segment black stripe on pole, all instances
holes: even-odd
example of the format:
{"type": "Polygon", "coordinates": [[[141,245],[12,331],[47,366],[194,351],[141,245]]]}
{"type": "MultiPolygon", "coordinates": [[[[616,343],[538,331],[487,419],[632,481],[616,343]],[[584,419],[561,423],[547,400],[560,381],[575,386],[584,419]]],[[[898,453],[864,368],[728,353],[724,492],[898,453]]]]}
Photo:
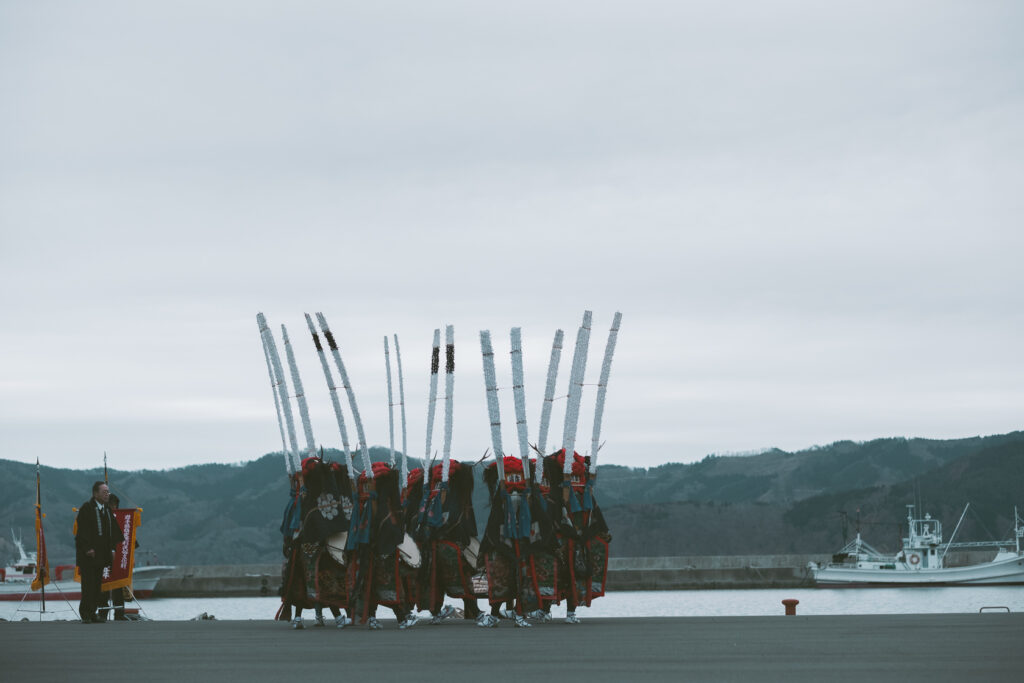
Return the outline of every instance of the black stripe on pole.
{"type": "Polygon", "coordinates": [[[439,347],[433,347],[432,353],[431,368],[431,375],[437,375],[439,368],[439,347]]]}
{"type": "Polygon", "coordinates": [[[454,344],[446,344],[446,373],[451,375],[454,371],[455,364],[454,355],[454,344]]]}
{"type": "Polygon", "coordinates": [[[323,352],[323,348],[320,340],[318,335],[314,333],[312,336],[315,346],[318,352],[323,352]]]}

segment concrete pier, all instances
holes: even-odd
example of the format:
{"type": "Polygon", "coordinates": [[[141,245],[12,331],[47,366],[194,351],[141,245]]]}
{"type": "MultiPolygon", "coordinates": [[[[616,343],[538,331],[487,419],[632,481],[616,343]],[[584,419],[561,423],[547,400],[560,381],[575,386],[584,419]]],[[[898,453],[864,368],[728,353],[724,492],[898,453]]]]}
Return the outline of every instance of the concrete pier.
{"type": "Polygon", "coordinates": [[[70,622],[0,622],[0,668],[4,680],[207,681],[246,683],[257,681],[349,680],[478,681],[534,679],[568,681],[784,681],[796,683],[887,681],[1019,681],[1024,664],[1024,614],[986,613],[941,615],[722,617],[591,619],[575,627],[557,622],[517,630],[506,620],[496,629],[480,629],[471,621],[453,621],[398,631],[394,620],[384,620],[385,630],[372,632],[360,627],[290,629],[288,623],[268,621],[112,622],[97,626],[70,622]]]}

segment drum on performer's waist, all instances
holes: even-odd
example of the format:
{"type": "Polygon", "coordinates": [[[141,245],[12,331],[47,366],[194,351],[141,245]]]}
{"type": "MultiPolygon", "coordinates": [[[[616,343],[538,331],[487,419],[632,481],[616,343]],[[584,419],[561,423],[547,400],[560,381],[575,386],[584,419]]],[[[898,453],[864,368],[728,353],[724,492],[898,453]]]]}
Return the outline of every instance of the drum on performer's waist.
{"type": "Polygon", "coordinates": [[[398,546],[397,550],[400,560],[406,565],[412,568],[420,568],[422,560],[420,550],[414,539],[407,532],[402,541],[398,546]]]}
{"type": "Polygon", "coordinates": [[[341,565],[345,565],[345,548],[347,540],[347,531],[343,531],[329,536],[326,541],[326,547],[331,557],[341,565]]]}
{"type": "Polygon", "coordinates": [[[471,567],[477,567],[480,545],[479,540],[473,536],[463,550],[463,555],[465,559],[471,567]]]}

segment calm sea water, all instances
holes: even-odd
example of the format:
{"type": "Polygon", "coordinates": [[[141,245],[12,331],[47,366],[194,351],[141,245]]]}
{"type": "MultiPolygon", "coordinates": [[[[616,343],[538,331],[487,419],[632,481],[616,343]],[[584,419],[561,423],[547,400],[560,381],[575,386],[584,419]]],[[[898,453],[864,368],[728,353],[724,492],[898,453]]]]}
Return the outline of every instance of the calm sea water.
{"type": "MultiPolygon", "coordinates": [[[[580,617],[650,617],[654,616],[705,617],[782,615],[785,609],[780,601],[791,597],[800,601],[796,612],[801,615],[904,614],[939,613],[975,613],[984,607],[1005,607],[1014,612],[1024,612],[1024,586],[1000,587],[957,587],[865,589],[803,589],[613,592],[595,601],[591,608],[579,608],[580,617]]],[[[250,598],[194,598],[150,599],[136,605],[148,619],[180,621],[192,619],[204,613],[221,620],[253,620],[272,619],[281,602],[275,597],[254,597],[250,598]]],[[[8,620],[44,620],[77,619],[77,601],[48,600],[46,614],[40,614],[38,603],[0,602],[0,618],[8,620]]],[[[552,610],[555,617],[565,617],[565,604],[552,610]]],[[[381,608],[378,613],[382,619],[393,618],[391,611],[381,608]]],[[[461,602],[451,601],[454,606],[461,607],[461,602]]],[[[304,616],[313,617],[308,610],[304,616]]]]}

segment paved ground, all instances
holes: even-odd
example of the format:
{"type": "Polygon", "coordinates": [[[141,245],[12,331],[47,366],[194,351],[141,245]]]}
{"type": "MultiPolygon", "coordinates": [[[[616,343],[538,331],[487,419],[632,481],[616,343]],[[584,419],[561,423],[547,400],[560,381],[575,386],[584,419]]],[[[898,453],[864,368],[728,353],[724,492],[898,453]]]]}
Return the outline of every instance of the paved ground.
{"type": "Polygon", "coordinates": [[[398,631],[394,621],[384,621],[385,630],[372,632],[359,628],[291,630],[286,623],[266,621],[128,622],[85,625],[75,622],[0,622],[0,678],[4,681],[125,680],[235,683],[346,680],[470,680],[480,683],[496,680],[621,681],[855,681],[862,683],[885,681],[1024,681],[1024,614],[987,613],[979,614],[924,615],[593,619],[576,626],[554,623],[521,630],[504,621],[498,629],[482,629],[462,620],[398,631]]]}

